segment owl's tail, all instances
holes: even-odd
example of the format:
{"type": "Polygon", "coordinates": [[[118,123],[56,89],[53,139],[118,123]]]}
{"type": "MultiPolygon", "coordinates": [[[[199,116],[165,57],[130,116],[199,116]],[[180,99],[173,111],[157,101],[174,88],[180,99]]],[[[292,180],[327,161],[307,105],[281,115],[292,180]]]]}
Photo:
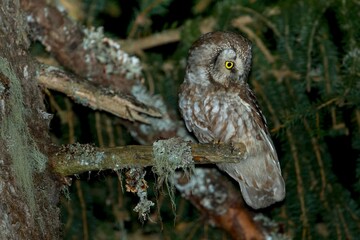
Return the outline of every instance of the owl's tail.
{"type": "Polygon", "coordinates": [[[273,179],[267,183],[266,183],[261,186],[255,186],[257,185],[249,186],[245,181],[239,181],[239,183],[243,197],[246,203],[251,207],[255,209],[265,208],[277,202],[282,201],[285,197],[285,184],[283,179],[281,175],[273,179]]]}

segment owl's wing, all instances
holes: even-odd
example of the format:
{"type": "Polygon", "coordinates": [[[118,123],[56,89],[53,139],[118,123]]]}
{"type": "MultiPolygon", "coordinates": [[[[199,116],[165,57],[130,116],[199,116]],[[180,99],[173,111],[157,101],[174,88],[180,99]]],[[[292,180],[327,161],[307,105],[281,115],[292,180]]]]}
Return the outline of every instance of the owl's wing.
{"type": "Polygon", "coordinates": [[[276,152],[273,148],[272,142],[268,134],[264,130],[260,130],[262,141],[267,142],[266,144],[269,149],[265,150],[254,151],[254,149],[263,147],[261,142],[250,147],[251,155],[248,160],[246,160],[242,163],[238,164],[238,166],[241,170],[235,176],[243,180],[238,181],[242,192],[243,197],[247,204],[255,209],[264,208],[284,199],[285,195],[285,186],[276,152]]]}
{"type": "Polygon", "coordinates": [[[196,101],[192,102],[190,97],[183,97],[181,94],[180,97],[179,106],[183,116],[184,121],[186,126],[189,131],[194,133],[199,142],[204,143],[208,143],[213,141],[214,137],[213,133],[209,129],[209,121],[208,117],[205,113],[200,101],[196,101]]]}
{"type": "Polygon", "coordinates": [[[265,133],[268,135],[269,135],[266,119],[263,114],[260,108],[257,100],[254,93],[251,89],[248,89],[248,91],[246,93],[248,101],[251,107],[251,110],[253,118],[256,122],[259,128],[264,129],[265,133]]]}
{"type": "MultiPolygon", "coordinates": [[[[239,183],[244,199],[248,205],[256,209],[266,207],[274,203],[282,200],[285,196],[285,186],[275,148],[268,132],[265,119],[256,101],[254,94],[249,89],[246,95],[239,96],[240,100],[234,101],[228,101],[231,114],[227,116],[226,127],[225,129],[229,129],[229,124],[236,122],[235,131],[229,139],[232,142],[242,142],[245,144],[247,151],[246,157],[241,162],[232,164],[219,164],[218,167],[226,172],[239,183]]],[[[228,139],[229,131],[222,131],[222,138],[228,139]]]]}

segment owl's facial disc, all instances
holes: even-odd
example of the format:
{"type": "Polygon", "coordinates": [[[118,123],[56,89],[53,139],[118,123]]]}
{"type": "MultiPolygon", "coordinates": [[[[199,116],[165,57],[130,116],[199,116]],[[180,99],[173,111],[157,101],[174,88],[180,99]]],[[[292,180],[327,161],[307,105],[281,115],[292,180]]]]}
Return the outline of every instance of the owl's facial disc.
{"type": "Polygon", "coordinates": [[[222,85],[225,87],[229,86],[230,82],[239,83],[239,80],[242,81],[244,73],[244,64],[242,60],[236,53],[234,49],[230,48],[229,49],[225,49],[219,53],[219,55],[215,58],[215,62],[213,68],[211,72],[212,78],[213,81],[222,85]]]}

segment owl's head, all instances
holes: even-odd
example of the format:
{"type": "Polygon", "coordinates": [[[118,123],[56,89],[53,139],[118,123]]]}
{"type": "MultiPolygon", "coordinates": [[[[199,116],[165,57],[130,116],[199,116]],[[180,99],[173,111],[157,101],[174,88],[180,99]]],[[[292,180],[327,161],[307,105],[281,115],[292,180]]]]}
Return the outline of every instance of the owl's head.
{"type": "Polygon", "coordinates": [[[203,35],[195,42],[193,44],[189,51],[185,80],[190,83],[206,86],[212,84],[220,85],[227,88],[230,85],[237,84],[241,84],[245,82],[249,73],[251,65],[251,42],[244,37],[238,34],[230,32],[219,32],[211,32],[203,35]]]}

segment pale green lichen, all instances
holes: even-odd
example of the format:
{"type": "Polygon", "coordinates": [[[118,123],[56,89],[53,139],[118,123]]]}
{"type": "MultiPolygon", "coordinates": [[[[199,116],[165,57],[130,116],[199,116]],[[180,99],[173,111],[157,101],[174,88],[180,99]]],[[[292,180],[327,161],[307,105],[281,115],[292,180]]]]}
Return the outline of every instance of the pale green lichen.
{"type": "Polygon", "coordinates": [[[126,185],[128,190],[126,191],[136,192],[140,200],[136,206],[133,210],[139,214],[139,218],[141,221],[145,221],[149,218],[150,208],[155,205],[152,201],[148,200],[147,196],[147,192],[148,186],[146,180],[144,179],[146,172],[141,168],[131,168],[126,174],[126,185]]]}
{"type": "MultiPolygon", "coordinates": [[[[150,106],[158,110],[162,116],[168,116],[168,111],[167,107],[165,103],[160,95],[151,95],[148,91],[145,86],[140,84],[137,84],[132,87],[131,92],[134,97],[140,102],[144,103],[145,105],[150,106]]],[[[148,118],[150,124],[141,124],[140,129],[143,134],[148,134],[155,130],[160,132],[164,131],[168,131],[176,128],[177,123],[168,117],[161,118],[148,118]]]]}
{"type": "Polygon", "coordinates": [[[11,158],[16,181],[19,186],[23,191],[32,214],[36,212],[35,196],[34,192],[33,175],[33,171],[43,171],[46,165],[47,159],[38,149],[30,133],[25,119],[26,111],[23,101],[22,89],[20,82],[15,73],[6,59],[0,57],[0,70],[9,80],[9,94],[7,104],[5,108],[10,109],[6,115],[2,116],[1,127],[1,138],[5,141],[8,152],[11,158]]]}
{"type": "Polygon", "coordinates": [[[1,120],[3,115],[5,115],[5,105],[4,96],[2,96],[5,91],[5,88],[3,84],[1,82],[0,84],[0,120],[1,120]]]}
{"type": "Polygon", "coordinates": [[[263,232],[267,240],[288,240],[292,239],[291,237],[285,234],[281,233],[279,233],[279,223],[276,222],[272,219],[268,217],[261,213],[258,213],[253,217],[254,221],[258,223],[258,224],[262,226],[267,230],[263,232]]]}
{"type": "Polygon", "coordinates": [[[60,151],[65,151],[68,153],[66,157],[67,160],[72,160],[76,159],[77,162],[78,160],[79,165],[86,166],[92,166],[99,167],[105,158],[106,156],[104,152],[96,150],[96,149],[93,145],[76,143],[75,144],[71,144],[64,147],[65,148],[60,151]]]}
{"type": "Polygon", "coordinates": [[[0,82],[0,95],[4,92],[5,88],[3,84],[0,82]]]}
{"type": "Polygon", "coordinates": [[[158,182],[160,186],[164,181],[168,190],[171,201],[174,208],[175,208],[174,195],[174,189],[173,180],[175,177],[175,170],[181,167],[188,176],[194,170],[194,166],[191,153],[191,149],[190,145],[179,138],[173,138],[166,140],[161,140],[154,142],[153,147],[154,164],[153,168],[153,172],[157,174],[158,178],[158,182]]]}
{"type": "MultiPolygon", "coordinates": [[[[126,79],[131,80],[135,80],[139,79],[141,75],[142,69],[140,62],[138,58],[134,56],[130,56],[125,52],[120,49],[120,45],[116,42],[104,36],[103,29],[102,27],[96,28],[84,29],[84,34],[85,34],[82,46],[84,50],[89,50],[89,53],[85,57],[85,62],[90,64],[93,55],[97,61],[105,65],[105,70],[108,75],[116,74],[120,74],[124,75],[126,79]]],[[[89,74],[87,77],[91,78],[91,68],[88,72],[89,74]]],[[[92,66],[89,64],[89,68],[92,66]]]]}
{"type": "MultiPolygon", "coordinates": [[[[177,136],[190,141],[195,139],[191,138],[182,121],[177,122],[169,117],[168,109],[163,99],[160,95],[154,95],[150,94],[144,85],[139,84],[135,84],[131,90],[132,95],[140,102],[146,105],[158,110],[163,117],[161,118],[147,118],[149,124],[140,124],[139,128],[141,133],[144,135],[148,135],[154,132],[163,132],[177,130],[177,136]],[[183,125],[181,128],[179,125],[183,125]]],[[[130,131],[131,135],[135,138],[142,144],[146,144],[147,142],[138,137],[138,131],[130,131]]]]}
{"type": "MultiPolygon", "coordinates": [[[[201,206],[210,211],[214,212],[219,215],[226,214],[227,210],[224,204],[228,197],[226,190],[220,186],[219,186],[217,181],[214,181],[216,175],[220,177],[220,173],[213,169],[199,168],[195,168],[194,172],[188,182],[184,184],[178,181],[174,181],[176,187],[181,193],[184,197],[194,196],[199,199],[201,199],[200,204],[201,206]],[[207,176],[213,176],[214,178],[210,178],[207,176]]],[[[175,179],[180,179],[183,177],[180,175],[176,175],[175,179]]]]}

